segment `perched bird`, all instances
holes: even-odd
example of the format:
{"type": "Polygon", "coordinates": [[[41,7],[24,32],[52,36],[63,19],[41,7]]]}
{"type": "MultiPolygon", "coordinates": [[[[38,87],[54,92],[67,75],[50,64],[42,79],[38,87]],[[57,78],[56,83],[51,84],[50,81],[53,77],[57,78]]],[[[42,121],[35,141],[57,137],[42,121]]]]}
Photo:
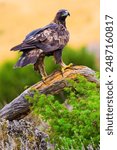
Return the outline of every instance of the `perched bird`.
{"type": "Polygon", "coordinates": [[[60,64],[62,69],[62,72],[67,68],[71,66],[71,64],[67,66],[62,60],[62,51],[66,44],[68,43],[69,39],[69,33],[66,27],[66,21],[67,16],[70,16],[70,14],[67,10],[63,9],[62,9],[58,11],[54,19],[51,23],[46,26],[42,28],[37,29],[31,32],[27,35],[22,43],[16,46],[11,49],[12,51],[16,51],[18,50],[21,52],[23,52],[21,56],[15,66],[16,67],[23,67],[29,64],[34,64],[34,70],[39,71],[41,75],[43,80],[47,77],[47,75],[44,66],[44,57],[53,55],[57,64],[60,64]]]}

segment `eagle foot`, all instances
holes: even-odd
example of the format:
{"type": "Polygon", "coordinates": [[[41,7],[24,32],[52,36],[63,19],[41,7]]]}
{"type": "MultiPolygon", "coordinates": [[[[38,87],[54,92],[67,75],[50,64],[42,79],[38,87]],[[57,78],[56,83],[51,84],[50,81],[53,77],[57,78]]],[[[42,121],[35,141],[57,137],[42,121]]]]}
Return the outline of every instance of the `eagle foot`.
{"type": "Polygon", "coordinates": [[[46,85],[48,84],[46,82],[47,76],[43,76],[42,78],[42,82],[46,85]]]}
{"type": "Polygon", "coordinates": [[[63,74],[65,70],[65,69],[69,68],[74,65],[71,63],[68,65],[63,66],[61,70],[62,72],[63,74]]]}
{"type": "Polygon", "coordinates": [[[42,79],[44,82],[46,80],[47,76],[43,76],[42,79]]]}

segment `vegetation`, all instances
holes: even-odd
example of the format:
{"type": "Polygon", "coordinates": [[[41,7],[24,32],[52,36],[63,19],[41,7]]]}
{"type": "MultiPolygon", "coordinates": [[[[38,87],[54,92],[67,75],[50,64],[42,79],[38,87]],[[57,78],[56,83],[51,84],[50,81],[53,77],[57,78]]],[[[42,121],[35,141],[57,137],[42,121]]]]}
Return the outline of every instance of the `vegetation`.
{"type": "Polygon", "coordinates": [[[28,97],[26,98],[32,103],[33,103],[32,109],[34,113],[35,114],[36,114],[49,125],[48,129],[45,131],[49,134],[50,140],[49,142],[53,144],[54,144],[56,150],[62,149],[66,150],[70,149],[75,150],[82,150],[83,147],[87,148],[90,144],[91,145],[96,149],[99,145],[99,123],[100,119],[99,114],[99,87],[94,83],[87,81],[88,80],[81,76],[78,76],[77,81],[69,80],[68,79],[69,87],[65,88],[63,92],[64,92],[64,101],[57,95],[48,95],[40,94],[37,92],[35,92],[34,98],[28,97]]]}
{"type": "MultiPolygon", "coordinates": [[[[6,103],[10,102],[13,99],[21,93],[24,89],[40,80],[41,78],[39,74],[33,71],[33,67],[32,66],[28,66],[24,68],[17,69],[13,69],[13,67],[17,60],[12,60],[14,61],[9,61],[3,64],[0,69],[0,107],[6,103]]],[[[84,65],[88,66],[93,69],[96,70],[95,56],[91,53],[85,48],[81,48],[80,50],[76,50],[67,47],[63,52],[63,59],[66,64],[72,63],[76,65],[84,65]]],[[[54,61],[52,57],[47,57],[45,61],[46,70],[48,74],[57,69],[58,69],[59,65],[55,65],[54,61]]]]}
{"type": "MultiPolygon", "coordinates": [[[[93,146],[95,150],[99,145],[99,91],[99,87],[97,87],[95,83],[88,82],[84,77],[78,76],[77,81],[69,80],[69,87],[65,88],[62,92],[62,97],[61,94],[55,95],[46,95],[35,92],[34,98],[27,97],[27,99],[33,103],[32,109],[34,113],[45,122],[49,127],[43,130],[48,134],[50,138],[48,142],[54,145],[55,149],[59,150],[60,149],[69,150],[67,149],[78,150],[82,150],[83,147],[87,148],[87,146],[93,146]]],[[[33,67],[30,66],[23,68],[13,70],[13,67],[17,60],[12,60],[14,61],[9,61],[2,65],[0,69],[0,107],[9,102],[17,96],[26,88],[30,86],[40,80],[41,78],[39,74],[33,71],[33,67]]],[[[63,55],[63,59],[66,64],[72,63],[76,65],[85,65],[97,71],[95,60],[95,56],[88,52],[86,48],[82,48],[81,50],[74,50],[70,48],[65,48],[63,55]]],[[[46,70],[48,74],[57,69],[60,69],[59,65],[55,65],[54,61],[52,57],[46,57],[45,62],[46,70]]]]}

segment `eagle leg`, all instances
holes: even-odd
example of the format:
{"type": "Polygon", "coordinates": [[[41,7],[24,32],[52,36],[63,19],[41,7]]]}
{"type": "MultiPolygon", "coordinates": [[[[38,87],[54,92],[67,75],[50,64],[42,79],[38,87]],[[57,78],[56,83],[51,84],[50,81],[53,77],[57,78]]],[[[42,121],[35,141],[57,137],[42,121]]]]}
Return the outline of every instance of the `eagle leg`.
{"type": "Polygon", "coordinates": [[[47,74],[45,70],[44,63],[44,56],[40,56],[36,63],[34,65],[34,70],[39,72],[41,74],[42,78],[42,80],[45,80],[47,78],[47,74]]]}
{"type": "Polygon", "coordinates": [[[65,64],[62,59],[62,50],[58,50],[54,52],[54,57],[57,64],[60,64],[62,73],[64,73],[65,69],[69,68],[74,64],[71,63],[68,65],[65,64]]]}

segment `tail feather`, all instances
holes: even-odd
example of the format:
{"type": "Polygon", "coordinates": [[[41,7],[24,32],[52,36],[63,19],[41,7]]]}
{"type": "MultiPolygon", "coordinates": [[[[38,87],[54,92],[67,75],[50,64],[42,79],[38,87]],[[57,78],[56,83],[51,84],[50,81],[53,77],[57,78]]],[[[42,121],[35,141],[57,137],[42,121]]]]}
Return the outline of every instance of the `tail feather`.
{"type": "Polygon", "coordinates": [[[29,64],[35,64],[37,60],[38,59],[40,54],[41,54],[42,51],[38,49],[39,50],[35,49],[27,52],[23,52],[23,53],[18,61],[14,67],[15,68],[19,67],[23,67],[29,64]]]}
{"type": "Polygon", "coordinates": [[[36,62],[37,58],[36,57],[30,58],[26,56],[24,56],[22,55],[14,67],[14,68],[23,67],[29,64],[34,64],[36,62]]]}

